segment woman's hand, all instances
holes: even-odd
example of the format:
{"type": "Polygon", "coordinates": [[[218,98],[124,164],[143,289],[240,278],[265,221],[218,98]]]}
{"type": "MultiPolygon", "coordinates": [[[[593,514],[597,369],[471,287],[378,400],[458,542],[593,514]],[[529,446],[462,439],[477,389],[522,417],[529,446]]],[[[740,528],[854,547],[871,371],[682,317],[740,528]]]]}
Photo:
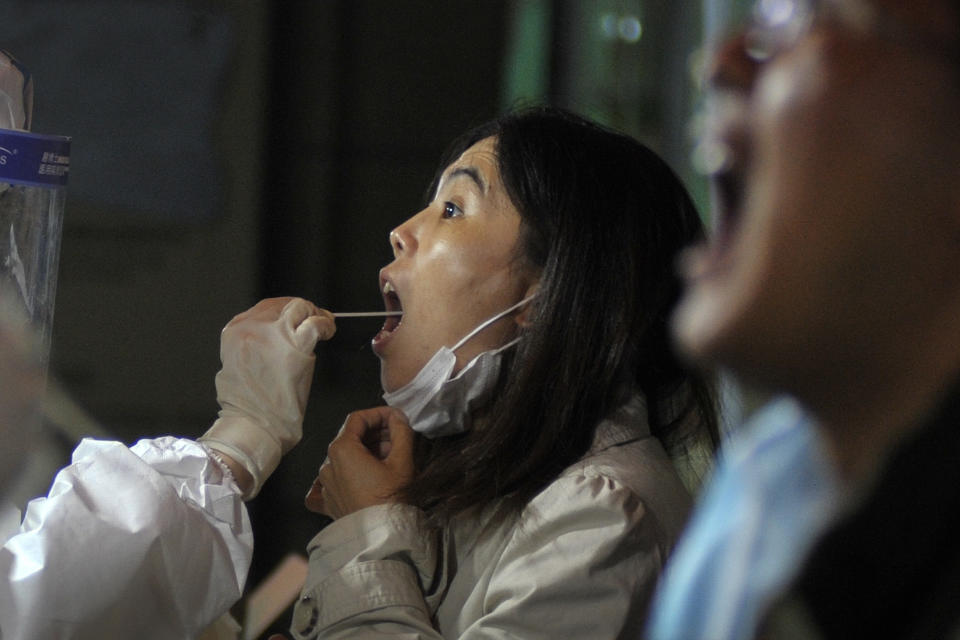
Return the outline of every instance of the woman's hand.
{"type": "Polygon", "coordinates": [[[318,476],[306,497],[305,504],[308,509],[337,519],[369,506],[395,502],[397,492],[414,477],[413,446],[415,435],[402,412],[390,407],[382,406],[352,413],[348,416],[338,435],[328,447],[328,456],[321,466],[318,476]]]}

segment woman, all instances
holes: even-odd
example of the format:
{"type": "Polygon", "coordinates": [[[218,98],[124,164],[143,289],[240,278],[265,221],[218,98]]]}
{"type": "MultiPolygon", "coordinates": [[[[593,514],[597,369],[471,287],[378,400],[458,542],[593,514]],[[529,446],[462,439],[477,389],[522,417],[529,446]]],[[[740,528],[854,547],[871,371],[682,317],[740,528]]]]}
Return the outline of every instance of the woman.
{"type": "Polygon", "coordinates": [[[716,442],[709,385],[680,367],[667,342],[667,317],[680,289],[672,267],[678,251],[701,235],[700,219],[678,179],[657,156],[637,142],[562,111],[540,108],[509,115],[469,132],[453,144],[432,187],[429,205],[389,234],[396,259],[381,271],[380,282],[388,310],[403,310],[402,320],[389,319],[373,341],[388,405],[349,416],[307,498],[307,506],[336,519],[310,543],[310,574],[294,613],[292,630],[296,638],[413,635],[417,637],[615,637],[639,634],[651,590],[689,509],[689,496],[663,447],[681,457],[691,444],[716,442]]]}

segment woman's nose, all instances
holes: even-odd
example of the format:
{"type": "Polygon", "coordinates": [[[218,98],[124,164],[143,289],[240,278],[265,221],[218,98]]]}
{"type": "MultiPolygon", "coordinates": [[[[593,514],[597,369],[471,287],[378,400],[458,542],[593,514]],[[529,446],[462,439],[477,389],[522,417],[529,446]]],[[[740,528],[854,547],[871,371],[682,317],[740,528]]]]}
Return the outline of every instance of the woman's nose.
{"type": "Polygon", "coordinates": [[[389,239],[395,258],[405,253],[409,254],[412,251],[416,250],[418,243],[417,239],[420,232],[420,228],[424,225],[429,209],[425,209],[409,218],[389,233],[389,239]]]}
{"type": "Polygon", "coordinates": [[[710,88],[746,91],[751,90],[758,71],[760,67],[760,63],[750,55],[746,34],[741,32],[725,41],[714,50],[707,71],[707,83],[710,88]]]}
{"type": "Polygon", "coordinates": [[[389,235],[389,240],[395,258],[408,251],[416,244],[412,234],[405,223],[391,231],[389,235]]]}

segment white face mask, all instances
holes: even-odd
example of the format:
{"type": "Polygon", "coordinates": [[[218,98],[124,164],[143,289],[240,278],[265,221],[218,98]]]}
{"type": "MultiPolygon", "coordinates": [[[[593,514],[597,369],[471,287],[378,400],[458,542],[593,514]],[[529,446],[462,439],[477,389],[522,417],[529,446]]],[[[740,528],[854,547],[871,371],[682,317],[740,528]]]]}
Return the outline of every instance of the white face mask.
{"type": "Polygon", "coordinates": [[[537,294],[533,294],[480,324],[452,347],[441,347],[410,382],[391,392],[384,393],[383,397],[388,405],[403,410],[412,428],[429,438],[460,433],[469,429],[468,417],[473,409],[482,405],[486,401],[496,382],[499,375],[503,352],[520,342],[517,338],[494,350],[482,352],[469,362],[455,377],[451,377],[456,364],[455,351],[485,328],[516,310],[531,300],[537,294]]]}

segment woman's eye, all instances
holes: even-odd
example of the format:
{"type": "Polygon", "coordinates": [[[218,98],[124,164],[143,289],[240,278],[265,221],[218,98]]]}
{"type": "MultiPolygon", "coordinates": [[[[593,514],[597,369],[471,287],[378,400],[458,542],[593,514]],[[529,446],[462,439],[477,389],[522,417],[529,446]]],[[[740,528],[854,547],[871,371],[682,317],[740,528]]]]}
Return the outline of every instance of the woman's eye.
{"type": "Polygon", "coordinates": [[[443,208],[442,218],[450,218],[457,217],[463,214],[462,209],[456,205],[451,202],[445,202],[443,208]]]}

